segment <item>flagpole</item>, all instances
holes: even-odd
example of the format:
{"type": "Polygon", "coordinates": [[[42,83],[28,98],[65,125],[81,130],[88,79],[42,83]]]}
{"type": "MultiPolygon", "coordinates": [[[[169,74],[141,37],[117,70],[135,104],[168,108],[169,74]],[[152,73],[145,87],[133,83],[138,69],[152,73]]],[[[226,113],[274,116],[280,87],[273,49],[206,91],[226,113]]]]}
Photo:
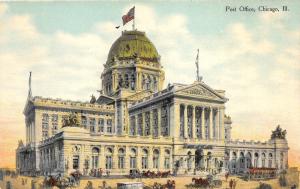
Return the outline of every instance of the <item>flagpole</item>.
{"type": "Polygon", "coordinates": [[[135,18],[133,18],[132,30],[135,30],[135,18]]]}
{"type": "Polygon", "coordinates": [[[132,29],[135,30],[135,6],[133,7],[134,9],[134,13],[133,22],[132,29]]]}

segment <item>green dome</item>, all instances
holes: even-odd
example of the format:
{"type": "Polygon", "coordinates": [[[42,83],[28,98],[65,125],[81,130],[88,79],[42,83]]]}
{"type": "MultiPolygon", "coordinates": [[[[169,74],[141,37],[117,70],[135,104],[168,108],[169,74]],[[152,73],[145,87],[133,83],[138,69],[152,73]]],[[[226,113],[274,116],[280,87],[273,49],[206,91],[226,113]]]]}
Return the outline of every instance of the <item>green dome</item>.
{"type": "Polygon", "coordinates": [[[111,62],[115,56],[117,58],[120,60],[132,59],[133,58],[138,57],[142,60],[150,61],[159,63],[159,57],[160,57],[155,47],[151,41],[146,37],[145,32],[135,31],[123,31],[121,36],[115,41],[110,49],[108,57],[107,62],[111,62]]]}

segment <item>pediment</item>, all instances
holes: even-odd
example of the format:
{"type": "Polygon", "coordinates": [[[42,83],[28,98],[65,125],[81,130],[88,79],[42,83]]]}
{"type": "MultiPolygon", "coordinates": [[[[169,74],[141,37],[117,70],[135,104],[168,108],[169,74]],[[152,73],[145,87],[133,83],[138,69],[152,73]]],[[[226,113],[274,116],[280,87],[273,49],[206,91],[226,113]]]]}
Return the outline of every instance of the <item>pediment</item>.
{"type": "Polygon", "coordinates": [[[219,94],[219,93],[203,83],[196,83],[198,84],[193,84],[182,88],[177,90],[175,93],[175,94],[184,96],[195,97],[213,100],[227,101],[227,99],[223,96],[219,94]]]}

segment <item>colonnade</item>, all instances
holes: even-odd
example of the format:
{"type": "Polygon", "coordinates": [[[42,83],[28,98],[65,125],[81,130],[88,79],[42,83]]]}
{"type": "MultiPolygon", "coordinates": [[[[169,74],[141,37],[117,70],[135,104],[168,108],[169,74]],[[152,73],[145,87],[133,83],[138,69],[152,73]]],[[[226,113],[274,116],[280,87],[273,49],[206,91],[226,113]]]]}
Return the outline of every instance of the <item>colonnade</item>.
{"type": "Polygon", "coordinates": [[[35,142],[35,126],[34,122],[30,121],[27,121],[26,124],[26,144],[33,142],[35,142]]]}
{"type": "Polygon", "coordinates": [[[165,105],[167,106],[158,107],[154,109],[133,115],[130,116],[130,122],[129,135],[150,136],[150,135],[155,137],[164,136],[169,136],[170,134],[169,121],[170,123],[169,110],[170,112],[169,105],[165,105]]]}
{"type": "Polygon", "coordinates": [[[270,168],[276,168],[274,154],[273,152],[267,152],[253,151],[255,152],[242,150],[236,150],[238,151],[225,152],[225,168],[227,168],[230,172],[235,173],[243,172],[252,167],[257,168],[263,168],[261,167],[270,168]]]}
{"type": "Polygon", "coordinates": [[[224,139],[224,108],[220,107],[214,107],[196,106],[192,105],[180,104],[179,113],[180,119],[180,123],[179,136],[185,138],[204,139],[208,140],[209,139],[224,139]]]}

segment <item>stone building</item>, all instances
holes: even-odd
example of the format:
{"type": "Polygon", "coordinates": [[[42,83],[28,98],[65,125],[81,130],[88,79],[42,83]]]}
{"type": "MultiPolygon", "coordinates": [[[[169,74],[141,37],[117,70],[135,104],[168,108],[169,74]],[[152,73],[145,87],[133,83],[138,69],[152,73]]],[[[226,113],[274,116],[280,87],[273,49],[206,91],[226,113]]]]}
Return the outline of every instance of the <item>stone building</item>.
{"type": "Polygon", "coordinates": [[[136,31],[123,31],[121,36],[115,41],[110,50],[101,76],[102,84],[99,98],[92,96],[90,102],[81,102],[32,96],[30,90],[24,111],[26,130],[26,144],[20,142],[16,153],[17,169],[21,174],[50,173],[69,173],[75,170],[79,170],[85,174],[89,173],[92,169],[99,169],[110,170],[111,174],[118,175],[128,174],[130,170],[175,171],[179,174],[196,174],[200,171],[218,172],[224,170],[234,173],[246,172],[249,167],[272,167],[281,170],[288,168],[288,147],[285,134],[279,127],[274,131],[270,140],[266,142],[242,141],[233,141],[231,137],[232,119],[225,114],[225,104],[228,100],[225,96],[225,91],[214,89],[199,79],[191,84],[170,84],[164,89],[164,73],[158,52],[144,32],[136,31]]]}

